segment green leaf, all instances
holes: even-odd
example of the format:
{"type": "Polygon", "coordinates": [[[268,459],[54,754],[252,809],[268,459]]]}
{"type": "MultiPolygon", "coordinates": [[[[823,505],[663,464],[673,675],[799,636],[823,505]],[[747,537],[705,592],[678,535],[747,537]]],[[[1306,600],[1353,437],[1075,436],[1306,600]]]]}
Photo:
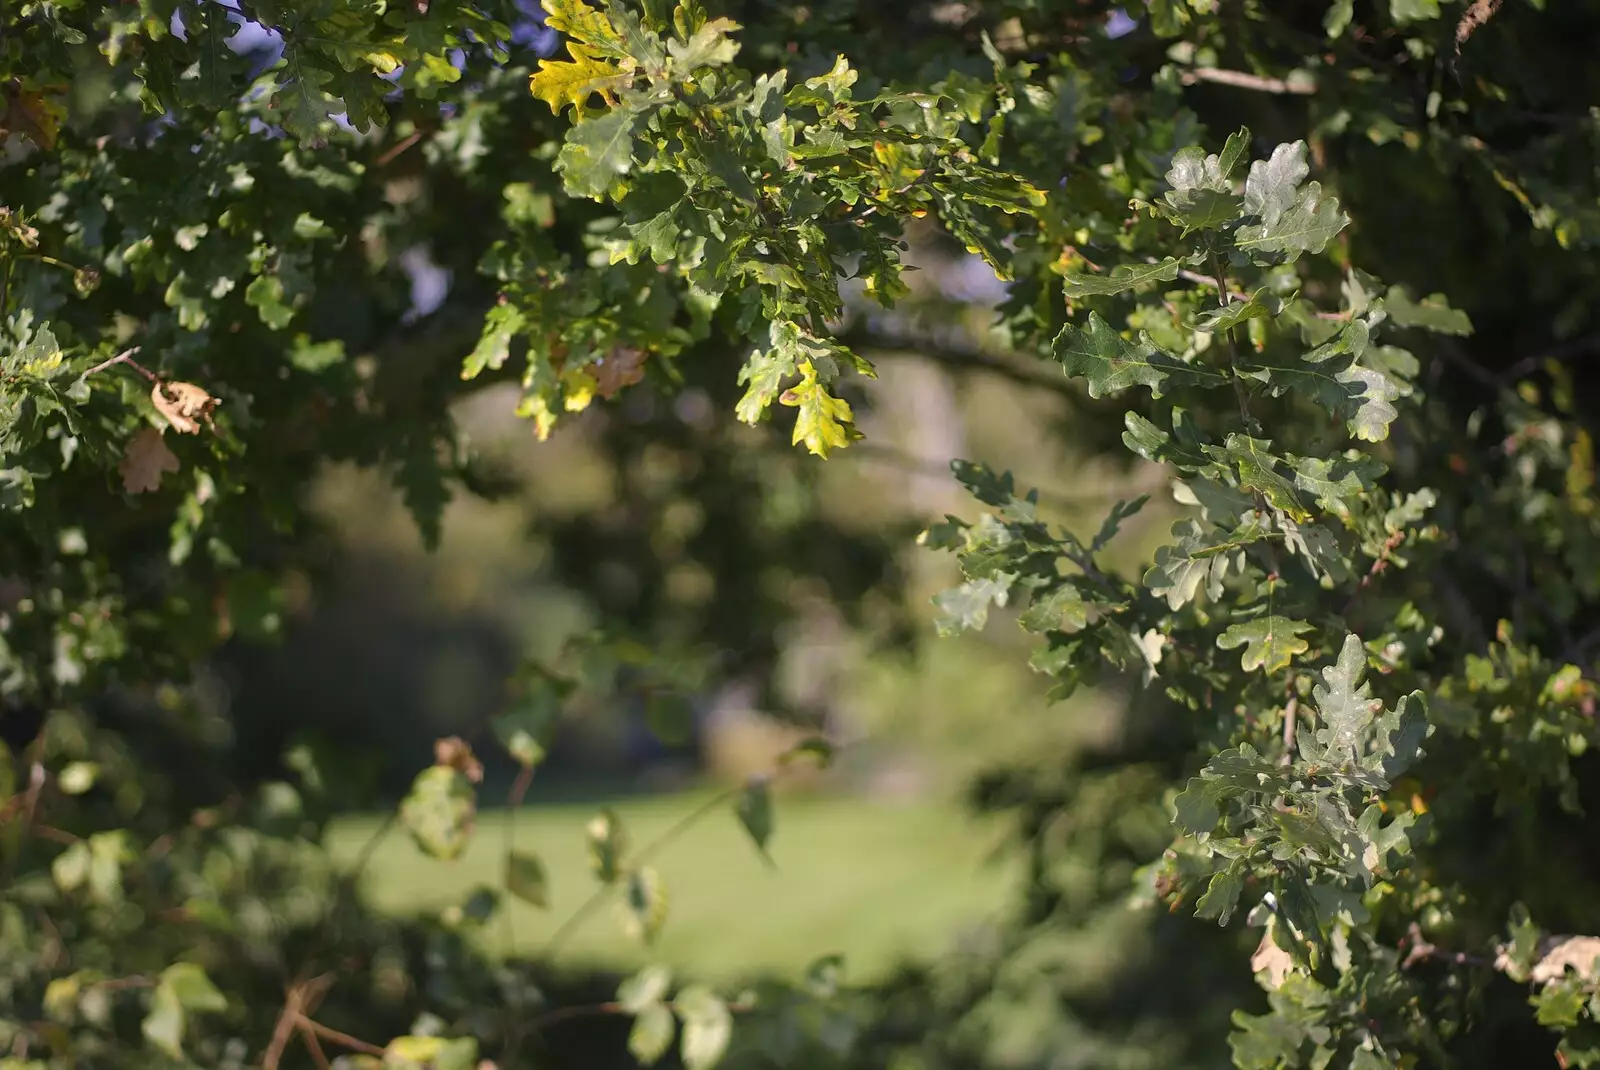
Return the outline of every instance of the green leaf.
{"type": "Polygon", "coordinates": [[[1216,782],[1198,777],[1191,777],[1186,788],[1175,797],[1176,822],[1180,828],[1195,836],[1204,836],[1213,831],[1220,819],[1218,801],[1224,788],[1216,782]]]}
{"type": "Polygon", "coordinates": [[[767,857],[767,845],[773,832],[774,818],[769,781],[766,776],[754,775],[748,779],[736,802],[736,814],[741,824],[763,857],[767,857]]]}
{"type": "Polygon", "coordinates": [[[681,991],[673,1004],[684,1024],[679,1053],[686,1070],[709,1070],[720,1062],[726,1052],[732,1033],[732,1018],[725,1002],[704,986],[694,986],[681,991]]]}
{"type": "Polygon", "coordinates": [[[182,1043],[188,1017],[175,993],[166,985],[158,985],[152,995],[150,1008],[141,1023],[141,1034],[153,1045],[174,1059],[183,1059],[182,1043]]]}
{"type": "Polygon", "coordinates": [[[1231,301],[1221,308],[1206,311],[1197,318],[1196,329],[1223,335],[1247,320],[1273,318],[1281,311],[1281,304],[1267,287],[1262,287],[1245,301],[1231,301]]]}
{"type": "Polygon", "coordinates": [[[1303,140],[1277,145],[1268,160],[1255,160],[1249,169],[1245,187],[1243,206],[1246,213],[1258,217],[1264,225],[1275,224],[1296,203],[1300,183],[1309,175],[1309,167],[1306,161],[1307,145],[1303,140]]]}
{"type": "Polygon", "coordinates": [[[827,768],[832,762],[835,749],[832,743],[822,737],[811,737],[801,741],[780,756],[779,761],[780,766],[786,766],[803,757],[812,757],[820,768],[827,768]]]}
{"type": "Polygon", "coordinates": [[[1336,198],[1324,196],[1319,183],[1311,181],[1300,191],[1292,205],[1271,221],[1243,226],[1236,233],[1236,247],[1248,254],[1267,254],[1268,262],[1292,263],[1303,253],[1320,253],[1349,222],[1348,216],[1343,213],[1336,198]]]}
{"type": "Polygon", "coordinates": [[[1193,518],[1175,522],[1170,532],[1177,542],[1156,549],[1152,567],[1144,574],[1143,581],[1152,594],[1166,599],[1170,608],[1176,610],[1194,599],[1204,583],[1208,596],[1214,601],[1221,598],[1228,565],[1227,555],[1217,551],[1199,524],[1193,518]]]}
{"type": "Polygon", "coordinates": [[[935,621],[936,630],[940,636],[949,636],[964,630],[980,630],[986,625],[990,606],[995,605],[1005,606],[1013,577],[1001,576],[967,581],[958,587],[947,590],[934,597],[933,602],[940,612],[935,621]]]}
{"type": "Polygon", "coordinates": [[[586,825],[586,835],[592,872],[602,883],[609,884],[617,879],[621,871],[621,864],[627,841],[625,832],[617,815],[610,808],[604,808],[586,825]]]}
{"type": "Polygon", "coordinates": [[[1166,384],[1216,386],[1226,385],[1226,378],[1209,367],[1188,364],[1161,350],[1142,331],[1137,342],[1131,342],[1118,335],[1098,313],[1091,313],[1086,331],[1069,324],[1064,326],[1052,344],[1052,355],[1062,363],[1068,375],[1086,377],[1091,398],[1099,398],[1135,386],[1147,386],[1153,397],[1160,398],[1166,384]]]}
{"type": "Polygon", "coordinates": [[[520,899],[541,908],[547,908],[549,904],[547,873],[541,859],[535,853],[513,849],[506,854],[504,879],[508,891],[520,899]]]}
{"type": "Polygon", "coordinates": [[[1195,913],[1198,918],[1215,918],[1220,926],[1225,926],[1231,917],[1244,886],[1243,866],[1231,865],[1225,869],[1214,874],[1206,891],[1196,903],[1195,913]]]}
{"type": "Polygon", "coordinates": [[[433,857],[446,860],[458,858],[469,843],[476,812],[475,792],[470,781],[457,769],[447,766],[436,765],[423,770],[414,780],[410,791],[400,805],[400,818],[419,848],[433,857]]]}
{"type": "Polygon", "coordinates": [[[632,169],[633,128],[638,115],[630,109],[618,106],[597,117],[579,122],[570,129],[554,166],[562,172],[565,189],[572,195],[597,199],[604,197],[615,180],[632,169]]]}
{"type": "Polygon", "coordinates": [[[628,935],[647,944],[654,941],[666,919],[668,905],[665,890],[658,873],[652,867],[644,866],[630,871],[626,877],[623,902],[624,912],[623,918],[624,928],[628,935]]]}
{"type": "Polygon", "coordinates": [[[1089,607],[1078,588],[1068,582],[1064,582],[1043,594],[1035,593],[1029,606],[1019,617],[1019,623],[1026,630],[1037,633],[1052,631],[1075,631],[1086,626],[1088,622],[1089,607]]]}
{"type": "Polygon", "coordinates": [[[1364,645],[1355,634],[1347,634],[1335,664],[1321,670],[1322,682],[1313,686],[1313,698],[1324,726],[1316,735],[1323,748],[1318,760],[1342,764],[1354,764],[1361,756],[1361,741],[1381,704],[1372,698],[1370,688],[1364,681],[1367,669],[1367,657],[1364,645]]]}
{"type": "Polygon", "coordinates": [[[672,973],[668,966],[657,964],[644,966],[638,973],[622,982],[617,991],[617,1001],[627,1013],[636,1014],[665,1000],[670,988],[672,973]]]}
{"type": "Polygon", "coordinates": [[[1260,670],[1270,675],[1288,666],[1295,655],[1303,653],[1308,649],[1308,643],[1297,636],[1312,629],[1312,625],[1304,621],[1293,620],[1282,616],[1273,615],[1229,626],[1216,640],[1219,649],[1229,650],[1244,646],[1240,665],[1247,671],[1260,670]]]}
{"type": "Polygon", "coordinates": [[[1096,554],[1107,547],[1119,532],[1123,522],[1138,514],[1149,501],[1150,496],[1146,494],[1127,500],[1119,500],[1113,507],[1090,544],[1088,552],[1092,555],[1096,554]]]}
{"type": "Polygon", "coordinates": [[[718,18],[706,22],[686,42],[677,40],[669,41],[667,47],[676,67],[683,71],[687,71],[706,66],[721,66],[733,61],[739,50],[738,44],[726,35],[740,28],[732,19],[718,18]]]}
{"type": "Polygon", "coordinates": [[[97,763],[85,761],[76,761],[68,764],[63,768],[57,778],[58,785],[63,793],[69,795],[82,795],[92,788],[99,774],[99,767],[97,763]]]}
{"type": "Polygon", "coordinates": [[[653,1003],[638,1010],[628,1036],[628,1050],[639,1063],[645,1066],[653,1066],[663,1057],[671,1046],[676,1033],[676,1025],[672,1012],[663,1003],[653,1003]]]}
{"type": "Polygon", "coordinates": [[[152,995],[151,1006],[141,1025],[141,1031],[147,1040],[174,1058],[183,1058],[182,1043],[189,1012],[220,1012],[227,1008],[227,1000],[211,981],[203,969],[196,964],[179,962],[167,967],[162,973],[152,995]]]}
{"type": "Polygon", "coordinates": [[[1473,328],[1470,319],[1465,313],[1450,307],[1443,294],[1433,294],[1416,302],[1412,301],[1406,288],[1396,285],[1388,290],[1383,300],[1383,307],[1395,324],[1402,327],[1417,328],[1437,333],[1460,336],[1471,335],[1473,328]]]}
{"type": "Polygon", "coordinates": [[[1440,15],[1440,0],[1390,0],[1389,6],[1391,16],[1397,24],[1403,25],[1410,22],[1437,19],[1440,15]]]}
{"type": "Polygon", "coordinates": [[[1260,496],[1271,506],[1284,512],[1297,521],[1302,522],[1311,519],[1291,482],[1276,471],[1279,459],[1270,453],[1271,442],[1232,432],[1221,447],[1203,446],[1204,453],[1232,468],[1240,489],[1260,496]]]}
{"type": "Polygon", "coordinates": [[[224,995],[211,981],[203,968],[196,964],[181,962],[167,967],[160,976],[159,987],[168,987],[184,1010],[202,1012],[221,1012],[229,1006],[224,995]]]}
{"type": "Polygon", "coordinates": [[[519,307],[508,303],[494,305],[487,314],[480,338],[472,353],[464,361],[460,378],[470,381],[485,370],[499,370],[508,359],[511,340],[526,326],[526,317],[519,307]]]}
{"type": "Polygon", "coordinates": [[[1070,273],[1066,274],[1065,295],[1069,300],[1098,295],[1113,295],[1156,282],[1170,282],[1176,280],[1181,261],[1169,256],[1158,263],[1145,265],[1119,265],[1109,275],[1099,276],[1070,273]]]}

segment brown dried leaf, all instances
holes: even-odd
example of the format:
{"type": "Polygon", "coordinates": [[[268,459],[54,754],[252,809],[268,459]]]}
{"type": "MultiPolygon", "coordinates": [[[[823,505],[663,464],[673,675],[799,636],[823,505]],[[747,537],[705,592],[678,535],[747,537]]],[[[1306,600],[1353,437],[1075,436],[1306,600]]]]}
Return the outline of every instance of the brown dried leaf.
{"type": "Polygon", "coordinates": [[[1597,960],[1600,956],[1600,937],[1586,936],[1550,936],[1539,944],[1539,960],[1530,971],[1529,980],[1537,984],[1548,984],[1562,979],[1570,968],[1587,981],[1597,979],[1597,960]]]}
{"type": "Polygon", "coordinates": [[[189,434],[198,432],[202,422],[210,426],[212,412],[220,402],[199,386],[185,382],[156,383],[152,390],[151,398],[154,405],[178,432],[189,434]]]}
{"type": "Polygon", "coordinates": [[[637,383],[643,379],[643,363],[648,355],[646,351],[629,347],[617,347],[608,355],[595,363],[589,369],[596,381],[596,389],[601,397],[609,400],[623,388],[637,383]]]}
{"type": "Polygon", "coordinates": [[[1280,987],[1292,968],[1293,960],[1291,955],[1274,942],[1270,928],[1264,934],[1250,961],[1253,974],[1266,974],[1265,983],[1268,988],[1274,990],[1280,987]]]}
{"type": "Polygon", "coordinates": [[[12,132],[28,138],[39,148],[49,151],[54,148],[64,110],[60,102],[47,97],[41,92],[25,90],[14,84],[5,88],[4,96],[6,107],[0,114],[0,130],[12,132]]]}
{"type": "Polygon", "coordinates": [[[483,775],[483,767],[473,752],[470,745],[459,737],[452,736],[441,738],[435,741],[435,764],[452,768],[463,774],[472,783],[481,783],[483,775]]]}
{"type": "Polygon", "coordinates": [[[152,492],[159,489],[163,472],[176,473],[180,467],[178,459],[165,444],[160,431],[153,427],[146,426],[138,431],[127,443],[119,470],[126,491],[134,494],[152,492]]]}

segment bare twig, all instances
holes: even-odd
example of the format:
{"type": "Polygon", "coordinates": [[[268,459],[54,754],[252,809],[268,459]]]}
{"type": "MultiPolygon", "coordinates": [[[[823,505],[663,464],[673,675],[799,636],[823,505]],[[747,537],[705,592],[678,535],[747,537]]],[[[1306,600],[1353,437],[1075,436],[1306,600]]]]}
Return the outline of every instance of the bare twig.
{"type": "Polygon", "coordinates": [[[1298,696],[1290,696],[1285,708],[1282,735],[1284,751],[1279,760],[1280,765],[1287,766],[1292,763],[1295,749],[1298,718],[1298,696]]]}
{"type": "Polygon", "coordinates": [[[384,1055],[384,1048],[353,1036],[331,1028],[301,1014],[296,1024],[303,1030],[354,1051],[380,1057],[384,1055]]]}
{"type": "MultiPolygon", "coordinates": [[[[635,864],[641,864],[708,815],[737,798],[743,789],[742,785],[719,792],[699,807],[686,815],[634,855],[635,864]]],[[[616,886],[615,882],[599,887],[560,925],[544,944],[541,954],[545,959],[551,957],[610,896],[616,886]]]]}
{"type": "Polygon", "coordinates": [[[1183,72],[1180,77],[1183,84],[1188,85],[1204,82],[1261,92],[1282,95],[1313,95],[1317,90],[1315,81],[1291,82],[1276,78],[1256,75],[1245,72],[1209,67],[1196,67],[1183,72]]]}
{"type": "Polygon", "coordinates": [[[424,136],[422,130],[416,130],[386,150],[375,159],[374,166],[383,167],[412,147],[424,136]]]}
{"type": "Polygon", "coordinates": [[[152,383],[160,383],[160,377],[136,362],[132,358],[139,352],[141,347],[134,346],[92,367],[82,374],[86,378],[118,364],[125,364],[132,368],[152,383]]]}
{"type": "Polygon", "coordinates": [[[1401,964],[1401,969],[1408,969],[1419,962],[1431,960],[1441,961],[1454,965],[1493,968],[1495,964],[1493,960],[1483,957],[1460,952],[1452,952],[1438,947],[1427,940],[1416,921],[1409,924],[1406,942],[1411,946],[1401,964]]]}

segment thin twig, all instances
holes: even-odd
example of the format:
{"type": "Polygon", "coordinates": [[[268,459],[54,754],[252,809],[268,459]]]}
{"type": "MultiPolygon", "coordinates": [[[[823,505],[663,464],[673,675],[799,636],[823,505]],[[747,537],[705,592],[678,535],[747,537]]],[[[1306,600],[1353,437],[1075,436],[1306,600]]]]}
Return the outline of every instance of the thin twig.
{"type": "Polygon", "coordinates": [[[92,367],[82,374],[86,378],[117,364],[125,364],[134,369],[152,383],[160,383],[160,377],[133,360],[133,356],[139,352],[141,347],[134,346],[92,367]]]}
{"type": "Polygon", "coordinates": [[[1279,760],[1280,765],[1287,766],[1292,763],[1295,750],[1298,719],[1298,696],[1290,696],[1285,708],[1282,735],[1284,751],[1279,760]]]}
{"type": "Polygon", "coordinates": [[[324,1025],[300,1013],[296,1024],[303,1029],[349,1049],[360,1053],[382,1057],[385,1052],[384,1048],[324,1025]]]}
{"type": "Polygon", "coordinates": [[[1279,95],[1314,95],[1317,90],[1315,82],[1293,83],[1277,78],[1255,75],[1244,72],[1211,67],[1197,67],[1183,72],[1179,79],[1186,85],[1206,82],[1279,95]]]}
{"type": "MultiPolygon", "coordinates": [[[[1238,350],[1231,327],[1221,332],[1228,350],[1229,378],[1234,390],[1240,414],[1249,433],[1256,436],[1260,436],[1260,427],[1249,411],[1248,400],[1237,366],[1238,350]]],[[[1223,311],[1232,302],[1222,264],[1219,258],[1214,252],[1211,257],[1214,276],[1214,284],[1218,291],[1223,311]]]]}
{"type": "MultiPolygon", "coordinates": [[[[1176,272],[1178,278],[1217,289],[1219,282],[1217,278],[1187,269],[1180,269],[1176,272]]],[[[1250,295],[1241,291],[1225,291],[1227,297],[1231,300],[1243,302],[1249,300],[1250,295]]]]}
{"type": "Polygon", "coordinates": [[[374,166],[379,167],[385,166],[417,143],[424,136],[422,130],[416,130],[380,154],[374,162],[374,166]]]}
{"type": "MultiPolygon", "coordinates": [[[[502,1062],[514,1066],[526,1030],[523,1024],[522,987],[513,983],[509,988],[505,1050],[502,1062]]],[[[508,794],[508,807],[504,830],[504,849],[508,860],[515,846],[515,828],[517,812],[523,803],[534,773],[534,767],[530,763],[521,768],[508,794]]],[[[505,946],[509,954],[513,952],[517,944],[513,910],[501,910],[505,935],[505,946]]]]}
{"type": "Polygon", "coordinates": [[[1419,962],[1429,960],[1443,961],[1454,965],[1493,968],[1495,964],[1493,960],[1480,956],[1459,952],[1446,951],[1429,942],[1424,936],[1417,922],[1413,922],[1409,924],[1406,942],[1410,944],[1410,949],[1401,963],[1401,969],[1407,969],[1419,962]]]}
{"type": "MultiPolygon", "coordinates": [[[[719,792],[698,808],[686,815],[634,855],[635,864],[641,864],[705,817],[735,799],[743,790],[742,786],[719,792]]],[[[540,957],[549,959],[609,897],[618,882],[612,882],[597,889],[562,923],[544,944],[540,957]]]]}

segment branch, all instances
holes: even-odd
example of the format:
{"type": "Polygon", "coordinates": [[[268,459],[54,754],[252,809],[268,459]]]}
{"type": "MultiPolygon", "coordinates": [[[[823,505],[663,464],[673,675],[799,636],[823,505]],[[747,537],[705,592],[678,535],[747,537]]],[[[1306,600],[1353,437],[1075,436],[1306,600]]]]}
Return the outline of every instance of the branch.
{"type": "Polygon", "coordinates": [[[955,347],[913,337],[888,337],[869,331],[853,331],[836,336],[839,342],[856,350],[877,350],[884,353],[915,355],[958,369],[984,371],[1020,385],[1051,390],[1075,401],[1081,394],[1070,379],[1032,374],[1023,365],[977,348],[955,347]]]}
{"type": "Polygon", "coordinates": [[[132,359],[140,350],[140,346],[134,346],[90,368],[83,373],[83,379],[118,364],[125,364],[133,369],[153,383],[159,383],[161,378],[132,359]]]}
{"type": "Polygon", "coordinates": [[[1313,95],[1317,90],[1315,81],[1291,82],[1281,79],[1250,74],[1245,72],[1209,67],[1198,67],[1183,72],[1180,78],[1183,84],[1188,85],[1205,82],[1279,95],[1313,95]]]}
{"type": "Polygon", "coordinates": [[[1453,965],[1486,968],[1495,968],[1495,961],[1483,957],[1461,952],[1453,952],[1442,949],[1428,941],[1424,936],[1418,924],[1414,921],[1409,924],[1406,940],[1410,945],[1410,949],[1401,963],[1401,969],[1408,969],[1419,962],[1431,960],[1442,961],[1453,965]]]}

